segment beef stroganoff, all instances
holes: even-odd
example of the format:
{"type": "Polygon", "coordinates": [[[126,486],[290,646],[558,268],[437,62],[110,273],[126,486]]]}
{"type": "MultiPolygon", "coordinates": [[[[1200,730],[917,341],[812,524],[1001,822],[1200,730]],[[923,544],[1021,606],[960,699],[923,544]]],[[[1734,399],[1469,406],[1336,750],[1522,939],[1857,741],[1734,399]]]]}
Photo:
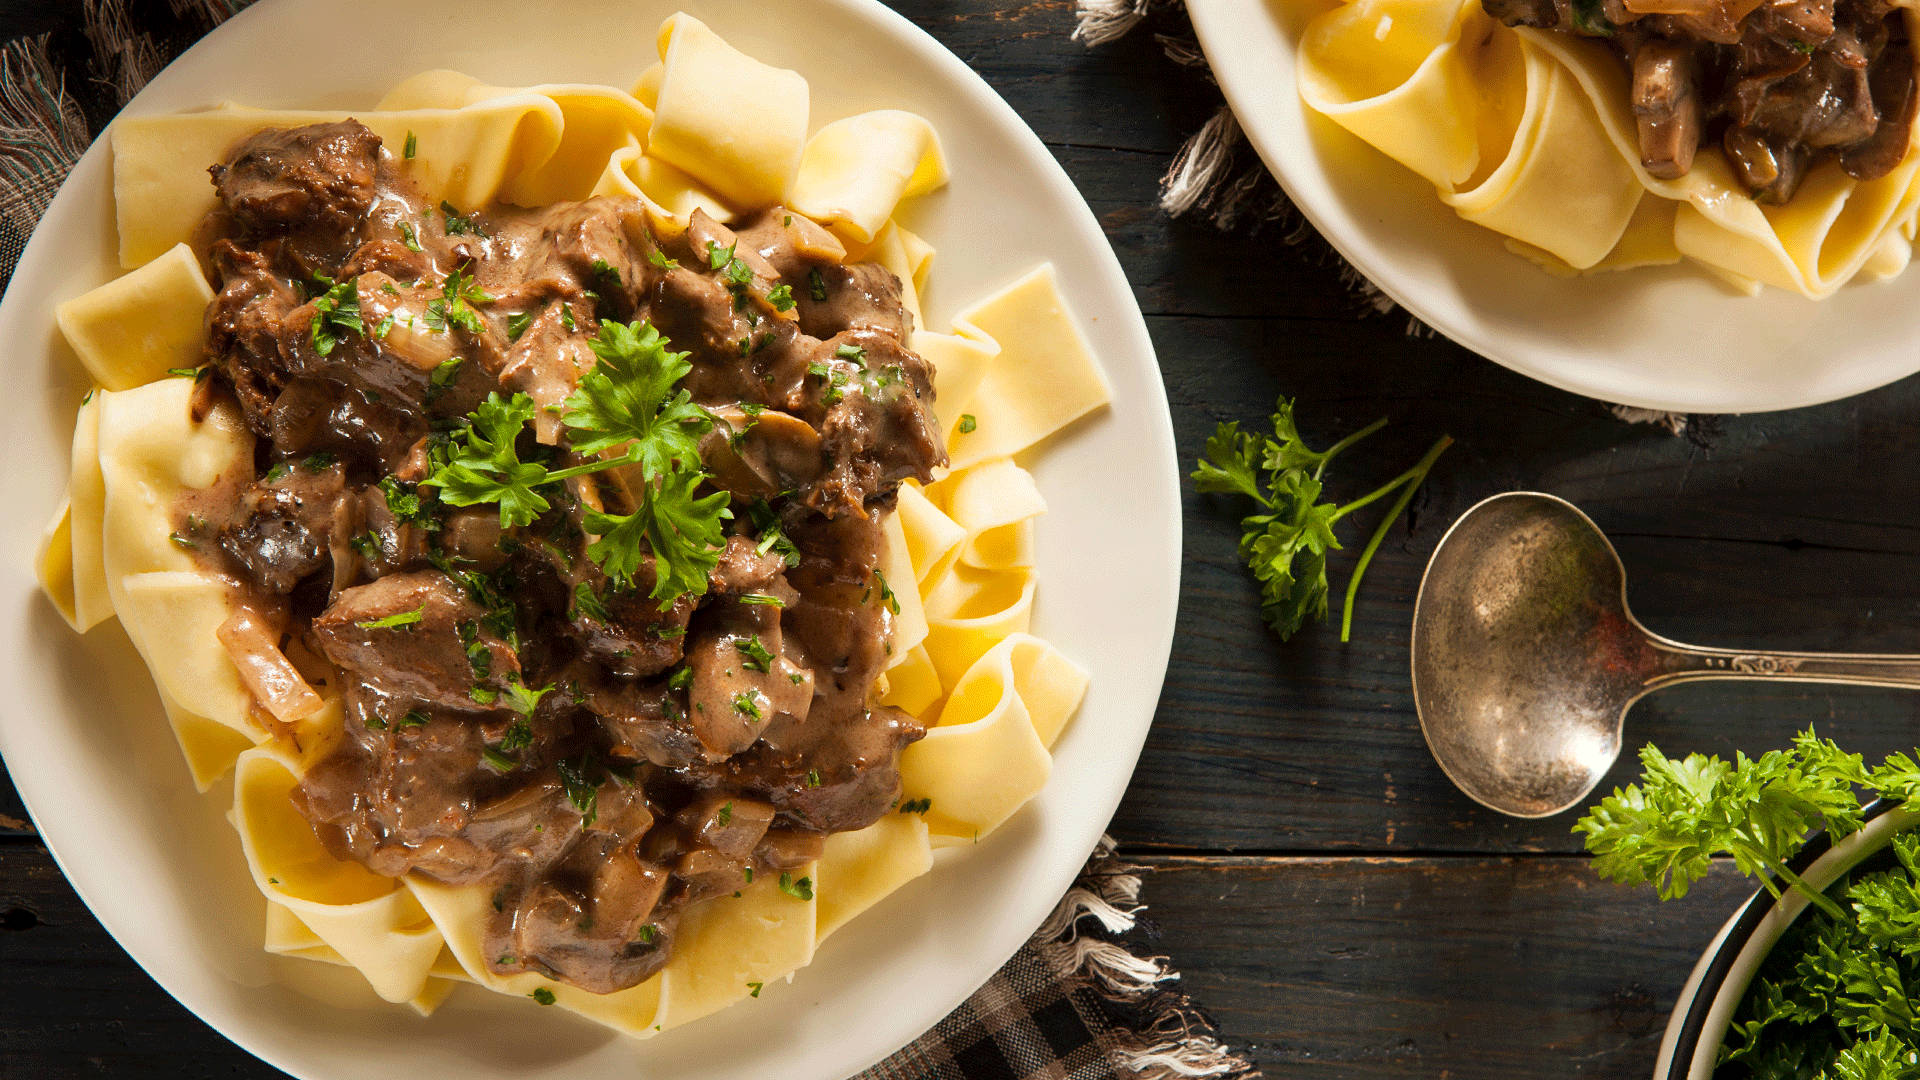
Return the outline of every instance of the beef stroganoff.
{"type": "Polygon", "coordinates": [[[40,556],[46,590],[78,630],[115,617],[147,660],[196,782],[205,789],[233,770],[235,826],[267,907],[270,951],[357,967],[382,997],[430,1012],[459,981],[559,1005],[636,1035],[697,1019],[803,967],[822,938],[931,864],[935,847],[978,842],[1037,791],[1087,676],[1028,629],[1035,591],[1031,529],[1045,502],[1015,456],[1101,405],[1107,387],[1043,266],[931,333],[920,304],[933,250],[893,220],[895,207],[946,182],[937,135],[917,115],[883,110],[809,129],[806,80],[738,53],[696,19],[673,16],[633,93],[585,84],[497,88],[449,71],[410,78],[373,109],[351,114],[222,109],[118,122],[112,136],[124,277],[61,306],[59,325],[97,384],[76,420],[71,491],[40,556]]]}

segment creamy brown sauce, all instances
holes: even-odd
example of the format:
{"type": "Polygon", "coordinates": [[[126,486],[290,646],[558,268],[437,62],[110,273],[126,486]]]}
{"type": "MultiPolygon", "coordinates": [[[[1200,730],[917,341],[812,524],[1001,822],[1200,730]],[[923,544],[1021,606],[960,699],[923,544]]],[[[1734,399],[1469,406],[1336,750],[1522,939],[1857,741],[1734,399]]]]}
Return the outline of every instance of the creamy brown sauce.
{"type": "Polygon", "coordinates": [[[257,134],[212,171],[221,202],[200,233],[219,292],[209,310],[211,394],[232,393],[258,438],[253,476],[192,496],[174,511],[183,538],[206,563],[245,582],[250,604],[283,629],[283,647],[313,680],[343,690],[345,737],[304,779],[294,801],[332,852],[390,876],[413,873],[492,889],[485,959],[497,973],[536,971],[601,994],[637,984],[665,964],[686,905],[737,891],[758,875],[784,876],[794,893],[826,834],[866,827],[899,803],[899,751],[924,733],[911,717],[867,700],[889,652],[888,588],[880,574],[882,523],[902,479],[925,479],[946,457],[932,413],[932,369],[905,344],[911,330],[897,280],[876,264],[846,264],[838,242],[803,218],[773,208],[730,230],[697,213],[684,236],[655,236],[639,203],[618,199],[480,211],[427,205],[376,136],[352,122],[257,134]],[[616,588],[586,554],[585,507],[630,508],[632,495],[608,472],[543,488],[551,508],[526,527],[503,529],[495,506],[442,506],[424,480],[434,440],[447,440],[488,392],[525,393],[543,409],[520,436],[525,453],[576,462],[555,412],[596,361],[588,344],[603,319],[655,325],[694,366],[681,385],[717,419],[699,447],[709,489],[730,493],[734,518],[703,593],[656,603],[650,554],[630,588],[616,588]],[[361,329],[341,329],[324,354],[312,329],[327,282],[355,281],[361,329]],[[434,316],[448,275],[468,274],[486,295],[469,326],[434,316]],[[711,252],[730,248],[752,274],[746,283],[712,268],[711,252]],[[548,688],[530,708],[509,707],[524,688],[548,688]]]}

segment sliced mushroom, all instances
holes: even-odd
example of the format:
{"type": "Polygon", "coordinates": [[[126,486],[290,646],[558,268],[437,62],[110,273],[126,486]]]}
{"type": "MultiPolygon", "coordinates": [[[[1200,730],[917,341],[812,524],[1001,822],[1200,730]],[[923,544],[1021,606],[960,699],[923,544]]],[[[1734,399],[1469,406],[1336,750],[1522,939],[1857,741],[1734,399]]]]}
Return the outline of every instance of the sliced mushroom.
{"type": "Polygon", "coordinates": [[[1632,105],[1636,116],[1642,164],[1655,178],[1677,179],[1691,170],[1702,132],[1702,104],[1698,89],[1698,70],[1692,49],[1662,39],[1649,38],[1640,45],[1633,57],[1632,105]]]}

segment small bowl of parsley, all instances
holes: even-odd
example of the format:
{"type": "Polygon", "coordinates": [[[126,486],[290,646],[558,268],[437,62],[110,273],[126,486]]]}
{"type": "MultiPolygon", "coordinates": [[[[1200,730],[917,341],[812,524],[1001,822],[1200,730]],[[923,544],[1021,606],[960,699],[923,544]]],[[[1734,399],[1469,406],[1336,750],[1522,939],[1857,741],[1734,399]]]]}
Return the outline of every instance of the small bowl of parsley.
{"type": "Polygon", "coordinates": [[[1920,765],[1908,754],[1895,754],[1876,767],[1807,731],[1785,749],[1727,761],[1697,754],[1672,760],[1651,745],[1641,751],[1641,780],[1604,799],[1576,824],[1602,877],[1657,889],[1663,899],[1677,899],[1722,857],[1762,886],[1726,923],[1694,968],[1668,1023],[1653,1076],[1660,1080],[1920,1080],[1920,827],[1915,795],[1920,793],[1920,765]]]}

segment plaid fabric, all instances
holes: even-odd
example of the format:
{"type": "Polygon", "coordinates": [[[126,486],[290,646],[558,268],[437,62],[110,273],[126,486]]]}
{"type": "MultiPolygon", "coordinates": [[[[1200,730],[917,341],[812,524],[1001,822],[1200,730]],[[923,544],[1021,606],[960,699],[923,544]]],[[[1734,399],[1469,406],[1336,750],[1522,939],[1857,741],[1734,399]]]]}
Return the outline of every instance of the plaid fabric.
{"type": "MultiPolygon", "coordinates": [[[[967,1002],[925,1035],[857,1080],[1162,1080],[1173,1077],[1247,1077],[1259,1074],[1215,1041],[1211,1024],[1167,984],[1178,978],[1160,959],[1135,956],[1114,943],[1118,935],[1133,928],[1139,879],[1132,868],[1119,864],[1107,839],[1047,926],[967,1002]]],[[[47,0],[45,9],[0,27],[0,177],[0,294],[9,282],[27,240],[78,157],[117,112],[165,63],[252,0],[132,0],[47,0]]]]}

